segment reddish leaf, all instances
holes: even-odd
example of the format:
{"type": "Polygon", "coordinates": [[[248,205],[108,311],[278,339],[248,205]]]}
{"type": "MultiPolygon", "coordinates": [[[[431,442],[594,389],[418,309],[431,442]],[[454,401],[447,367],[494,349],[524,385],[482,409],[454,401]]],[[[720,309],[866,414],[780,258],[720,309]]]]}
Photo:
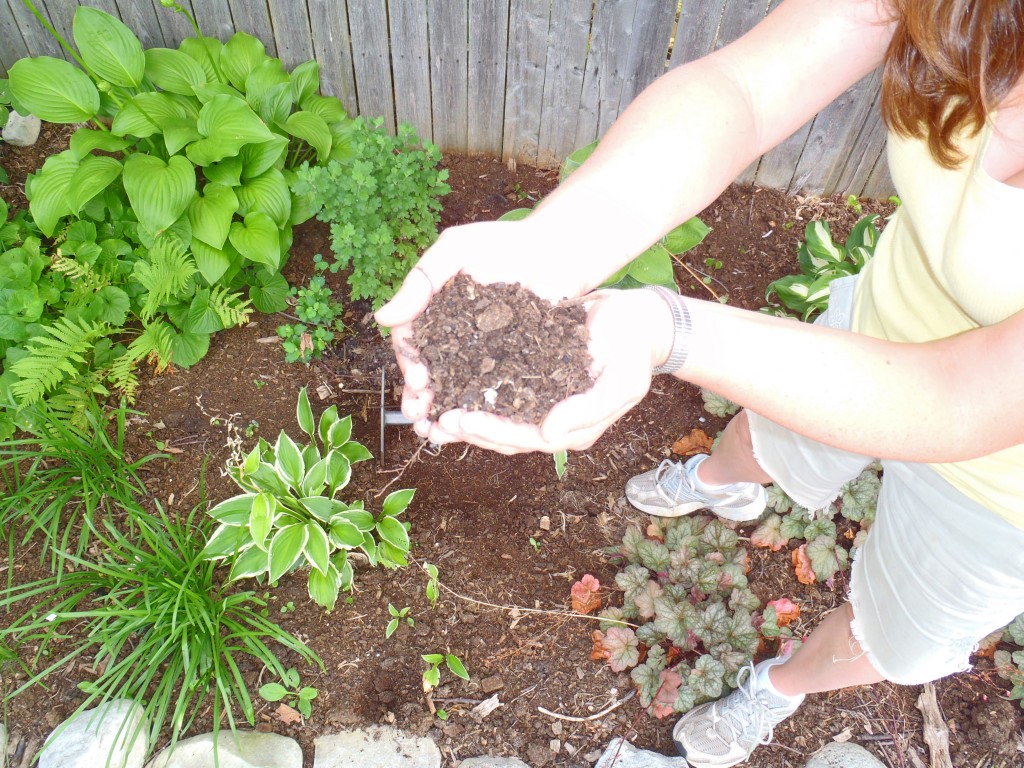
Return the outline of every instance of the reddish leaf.
{"type": "Polygon", "coordinates": [[[787,625],[799,617],[801,612],[800,607],[787,598],[781,598],[767,603],[776,610],[776,622],[777,626],[782,627],[787,625]]]}
{"type": "Polygon", "coordinates": [[[603,644],[604,633],[599,630],[594,630],[591,635],[593,646],[590,655],[590,659],[594,661],[606,661],[608,658],[608,653],[603,644]]]}
{"type": "Polygon", "coordinates": [[[781,534],[781,528],[782,520],[780,516],[776,514],[771,514],[752,533],[750,539],[751,544],[756,547],[765,547],[769,548],[773,551],[778,551],[784,548],[789,540],[781,534]]]}
{"type": "Polygon", "coordinates": [[[636,665],[639,661],[639,643],[634,633],[631,629],[620,627],[611,627],[604,636],[602,644],[607,654],[609,665],[614,672],[621,672],[636,665]]]}
{"type": "Polygon", "coordinates": [[[600,583],[593,575],[586,574],[571,587],[571,599],[573,611],[583,614],[589,614],[601,608],[601,598],[599,593],[600,583]]]}
{"type": "Polygon", "coordinates": [[[284,703],[280,703],[273,714],[283,723],[288,724],[300,723],[302,719],[300,714],[296,710],[284,703]]]}
{"type": "Polygon", "coordinates": [[[710,453],[713,441],[702,429],[694,428],[688,435],[681,438],[674,443],[672,447],[673,453],[682,456],[689,456],[710,453]]]}
{"type": "Polygon", "coordinates": [[[674,705],[679,693],[679,688],[682,682],[681,676],[672,670],[666,669],[660,673],[662,682],[651,704],[653,714],[656,718],[661,719],[672,714],[674,710],[674,705]]]}
{"type": "Polygon", "coordinates": [[[816,583],[817,579],[806,551],[807,544],[803,544],[799,548],[792,551],[791,557],[797,579],[800,583],[809,585],[816,583]]]}

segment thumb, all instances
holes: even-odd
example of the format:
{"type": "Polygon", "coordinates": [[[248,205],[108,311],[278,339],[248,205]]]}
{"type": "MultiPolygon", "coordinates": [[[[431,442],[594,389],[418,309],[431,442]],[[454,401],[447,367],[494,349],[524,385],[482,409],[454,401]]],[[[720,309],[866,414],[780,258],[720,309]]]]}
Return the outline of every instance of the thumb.
{"type": "Polygon", "coordinates": [[[393,298],[379,309],[374,315],[378,324],[388,328],[409,323],[421,314],[426,308],[435,291],[435,287],[433,281],[423,269],[417,266],[407,275],[400,288],[393,298]]]}

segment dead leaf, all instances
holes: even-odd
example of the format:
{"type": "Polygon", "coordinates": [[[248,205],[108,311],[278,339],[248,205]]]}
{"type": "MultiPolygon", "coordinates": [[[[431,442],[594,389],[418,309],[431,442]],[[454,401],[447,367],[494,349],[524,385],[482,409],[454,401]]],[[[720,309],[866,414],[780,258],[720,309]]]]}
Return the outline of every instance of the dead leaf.
{"type": "Polygon", "coordinates": [[[604,633],[599,630],[594,630],[591,635],[593,646],[590,655],[590,660],[595,661],[602,662],[607,660],[609,655],[607,650],[605,650],[603,642],[604,638],[604,633]]]}
{"type": "Polygon", "coordinates": [[[688,435],[681,438],[674,443],[672,447],[673,453],[682,456],[690,456],[705,453],[710,453],[713,441],[702,429],[694,428],[688,435]]]}
{"type": "Polygon", "coordinates": [[[283,723],[290,724],[300,723],[302,719],[298,711],[283,702],[279,704],[274,713],[277,718],[283,723]]]}
{"type": "Polygon", "coordinates": [[[315,350],[311,334],[307,333],[303,333],[300,337],[300,356],[304,357],[307,353],[312,354],[315,350]]]}
{"type": "Polygon", "coordinates": [[[799,606],[787,598],[780,598],[767,603],[776,610],[776,622],[777,626],[782,627],[789,624],[800,616],[801,610],[799,606]]]}
{"type": "Polygon", "coordinates": [[[797,579],[800,583],[808,585],[814,584],[817,580],[811,564],[809,556],[806,553],[806,544],[792,551],[791,557],[797,579]]]}

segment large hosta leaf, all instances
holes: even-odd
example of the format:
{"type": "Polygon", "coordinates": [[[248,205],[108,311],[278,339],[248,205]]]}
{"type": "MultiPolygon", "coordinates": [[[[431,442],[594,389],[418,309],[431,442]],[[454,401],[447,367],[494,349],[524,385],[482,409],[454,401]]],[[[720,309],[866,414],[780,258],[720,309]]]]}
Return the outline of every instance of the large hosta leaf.
{"type": "Polygon", "coordinates": [[[243,166],[242,176],[247,180],[261,175],[282,161],[289,142],[287,138],[275,135],[272,139],[264,142],[247,144],[241,150],[239,156],[242,160],[243,166]]]}
{"type": "Polygon", "coordinates": [[[288,133],[305,141],[317,150],[318,161],[323,162],[330,153],[332,145],[332,138],[330,129],[324,119],[315,113],[303,111],[292,114],[285,123],[283,127],[288,133]]]}
{"type": "Polygon", "coordinates": [[[248,260],[265,265],[276,272],[280,264],[280,244],[277,225],[269,215],[260,211],[255,211],[246,215],[243,222],[232,222],[229,234],[230,243],[248,260]]]}
{"type": "Polygon", "coordinates": [[[114,158],[106,156],[87,156],[81,163],[71,180],[67,193],[67,202],[72,213],[77,215],[83,206],[90,200],[109,186],[122,173],[122,164],[114,158]]]}
{"type": "Polygon", "coordinates": [[[198,270],[204,279],[211,285],[218,282],[228,271],[232,264],[231,256],[224,250],[213,247],[200,240],[193,238],[191,246],[192,254],[198,270]]]}
{"type": "Polygon", "coordinates": [[[222,249],[228,237],[233,215],[238,209],[239,200],[232,187],[217,183],[207,183],[200,194],[194,198],[188,208],[188,218],[192,225],[193,237],[198,239],[217,249],[222,249]]]}
{"type": "Polygon", "coordinates": [[[141,44],[132,31],[119,20],[100,10],[86,6],[79,6],[75,12],[73,23],[73,33],[76,44],[88,68],[101,78],[121,87],[136,87],[141,84],[145,70],[145,60],[141,44]]]}
{"type": "Polygon", "coordinates": [[[273,138],[273,134],[251,108],[241,99],[226,95],[218,95],[206,103],[200,111],[197,127],[199,131],[205,138],[190,144],[185,152],[194,163],[204,166],[230,156],[237,155],[244,144],[264,142],[273,138]]]}
{"type": "Polygon", "coordinates": [[[248,76],[256,67],[268,58],[263,44],[256,38],[244,32],[236,32],[225,44],[220,55],[220,66],[223,74],[236,89],[243,90],[248,76]]]}
{"type": "Polygon", "coordinates": [[[48,237],[52,236],[60,218],[71,213],[71,209],[67,199],[67,194],[71,181],[79,167],[79,162],[70,149],[47,158],[40,172],[29,177],[25,188],[30,201],[29,205],[32,216],[40,230],[48,237]]]}
{"type": "Polygon", "coordinates": [[[295,67],[290,75],[290,83],[294,102],[301,104],[309,97],[317,93],[320,87],[319,66],[315,59],[311,59],[295,67]]]}
{"type": "Polygon", "coordinates": [[[75,131],[70,138],[70,148],[80,160],[89,155],[92,151],[97,149],[108,152],[117,152],[129,147],[131,142],[106,130],[98,130],[82,127],[75,131]]]}
{"type": "Polygon", "coordinates": [[[131,135],[143,138],[162,132],[170,121],[187,117],[187,110],[172,95],[159,92],[145,92],[136,95],[124,104],[115,117],[111,126],[111,132],[118,136],[131,135]]]}
{"type": "Polygon", "coordinates": [[[271,168],[259,176],[251,179],[236,188],[239,214],[244,216],[254,211],[261,211],[269,216],[281,229],[287,225],[291,216],[291,192],[281,171],[271,168]]]}
{"type": "Polygon", "coordinates": [[[205,85],[209,80],[202,66],[189,55],[179,50],[164,48],[152,48],[145,51],[145,73],[147,78],[161,90],[194,97],[194,88],[205,85]]]}
{"type": "Polygon", "coordinates": [[[13,97],[23,105],[26,110],[43,120],[55,123],[76,123],[88,121],[95,117],[100,107],[100,95],[93,82],[85,73],[63,60],[45,56],[19,59],[9,70],[9,85],[13,97]]]}
{"type": "Polygon", "coordinates": [[[158,233],[170,227],[186,210],[195,192],[196,186],[195,169],[187,159],[181,156],[172,156],[167,163],[156,157],[137,153],[130,156],[125,162],[123,174],[123,183],[129,199],[140,223],[158,233]]]}

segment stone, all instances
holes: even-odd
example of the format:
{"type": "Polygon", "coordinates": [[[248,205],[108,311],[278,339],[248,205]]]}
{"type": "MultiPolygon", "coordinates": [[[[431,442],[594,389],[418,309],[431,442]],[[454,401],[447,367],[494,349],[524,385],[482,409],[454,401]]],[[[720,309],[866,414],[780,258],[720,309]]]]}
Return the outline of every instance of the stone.
{"type": "Polygon", "coordinates": [[[434,742],[428,738],[413,737],[395,728],[384,726],[372,726],[367,728],[354,730],[320,737],[315,740],[314,768],[349,768],[354,765],[363,768],[441,768],[441,754],[434,742]]]}
{"type": "Polygon", "coordinates": [[[147,768],[218,768],[264,768],[303,768],[303,755],[300,745],[293,739],[277,734],[252,731],[237,731],[234,735],[226,728],[218,733],[215,751],[213,734],[209,733],[179,741],[174,747],[165,749],[150,762],[147,768]]]}
{"type": "Polygon", "coordinates": [[[41,751],[37,768],[94,768],[99,765],[114,768],[142,768],[145,761],[149,725],[146,721],[143,708],[133,700],[115,699],[70,717],[53,732],[41,751]]]}
{"type": "Polygon", "coordinates": [[[502,689],[504,685],[502,677],[499,675],[493,675],[482,679],[480,683],[481,689],[485,694],[492,694],[502,689]]]}
{"type": "Polygon", "coordinates": [[[828,744],[812,755],[806,764],[805,768],[885,768],[884,764],[876,758],[865,748],[857,744],[849,742],[840,743],[834,742],[828,744]]]}
{"type": "Polygon", "coordinates": [[[631,743],[621,738],[613,739],[598,762],[595,768],[689,768],[687,761],[683,757],[675,756],[667,756],[634,747],[631,743]]]}
{"type": "Polygon", "coordinates": [[[19,147],[25,147],[34,145],[38,139],[41,125],[40,119],[32,115],[24,116],[12,110],[9,114],[7,122],[2,131],[2,138],[7,143],[19,147]]]}
{"type": "Polygon", "coordinates": [[[479,756],[466,759],[459,763],[459,768],[530,768],[530,766],[517,758],[510,757],[479,756]]]}

